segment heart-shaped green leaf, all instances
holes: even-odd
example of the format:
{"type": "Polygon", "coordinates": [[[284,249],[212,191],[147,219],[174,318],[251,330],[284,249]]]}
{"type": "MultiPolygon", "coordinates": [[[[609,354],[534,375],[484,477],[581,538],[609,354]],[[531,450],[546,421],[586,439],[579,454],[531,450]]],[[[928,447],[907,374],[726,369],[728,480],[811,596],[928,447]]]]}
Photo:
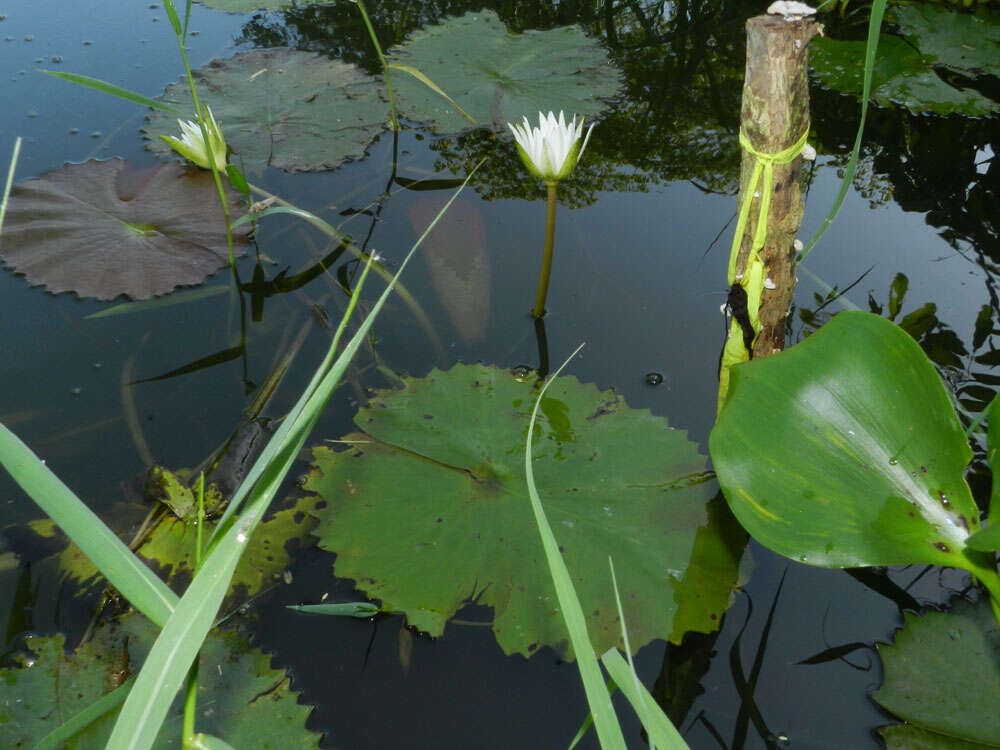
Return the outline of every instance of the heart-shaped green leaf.
{"type": "Polygon", "coordinates": [[[890,321],[868,313],[843,312],[803,342],[778,355],[735,367],[729,396],[710,439],[711,452],[723,490],[737,518],[756,540],[781,554],[810,564],[834,567],[929,563],[989,572],[993,567],[982,554],[964,549],[967,538],[979,528],[978,512],[963,474],[972,452],[939,375],[914,340],[890,321]]]}
{"type": "MultiPolygon", "coordinates": [[[[424,379],[407,379],[403,390],[378,394],[354,419],[363,432],[346,436],[347,449],[314,448],[314,466],[304,486],[328,502],[317,511],[319,546],[336,553],[335,574],[356,580],[359,588],[382,601],[382,610],[406,611],[410,623],[437,636],[447,620],[468,599],[495,608],[494,631],[504,652],[530,654],[543,644],[563,648],[567,638],[528,497],[523,454],[529,415],[537,391],[533,379],[518,381],[510,372],[480,365],[458,365],[447,372],[433,371],[424,379]]],[[[698,563],[724,570],[706,597],[680,597],[694,612],[678,617],[677,587],[688,569],[697,530],[706,520],[705,505],[716,489],[693,442],[647,411],[630,409],[619,396],[563,376],[555,381],[542,401],[533,462],[537,488],[585,611],[594,647],[599,652],[618,644],[621,637],[607,557],[613,556],[633,650],[654,639],[670,637],[679,618],[689,627],[712,631],[736,576],[731,553],[703,543],[698,563]]]]}

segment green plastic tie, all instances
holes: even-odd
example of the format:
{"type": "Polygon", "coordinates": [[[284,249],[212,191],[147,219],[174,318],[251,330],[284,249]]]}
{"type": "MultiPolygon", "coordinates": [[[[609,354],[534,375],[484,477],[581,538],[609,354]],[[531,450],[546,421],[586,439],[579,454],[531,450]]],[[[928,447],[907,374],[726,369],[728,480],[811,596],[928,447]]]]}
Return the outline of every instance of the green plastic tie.
{"type": "Polygon", "coordinates": [[[788,164],[798,156],[806,144],[809,131],[808,123],[803,133],[793,145],[775,154],[769,154],[756,150],[742,130],[739,136],[741,146],[756,159],[743,203],[740,207],[737,225],[731,249],[727,280],[730,287],[736,280],[736,266],[743,235],[745,230],[754,196],[758,189],[758,184],[762,181],[763,185],[760,191],[760,204],[758,220],[747,265],[764,245],[766,236],[766,222],[773,192],[773,170],[775,164],[788,164]]]}

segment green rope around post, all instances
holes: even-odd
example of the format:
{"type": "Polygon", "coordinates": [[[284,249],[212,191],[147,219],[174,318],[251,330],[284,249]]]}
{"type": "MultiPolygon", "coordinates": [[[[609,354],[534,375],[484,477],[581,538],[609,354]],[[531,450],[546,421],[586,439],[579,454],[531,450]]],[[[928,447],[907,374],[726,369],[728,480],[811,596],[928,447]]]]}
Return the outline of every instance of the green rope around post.
{"type": "MultiPolygon", "coordinates": [[[[744,191],[728,264],[727,283],[731,289],[737,282],[746,292],[747,315],[755,340],[761,327],[759,314],[766,275],[763,261],[758,252],[764,247],[767,234],[767,220],[774,188],[774,165],[790,164],[800,153],[806,144],[809,131],[808,122],[803,133],[793,145],[777,153],[769,154],[756,150],[741,129],[739,138],[742,148],[755,159],[752,173],[744,191]],[[737,276],[736,267],[752,204],[759,191],[759,210],[757,223],[744,272],[737,276]]],[[[719,378],[720,382],[717,413],[721,411],[728,391],[730,366],[750,360],[752,341],[747,346],[743,326],[734,314],[720,362],[719,378]]]]}

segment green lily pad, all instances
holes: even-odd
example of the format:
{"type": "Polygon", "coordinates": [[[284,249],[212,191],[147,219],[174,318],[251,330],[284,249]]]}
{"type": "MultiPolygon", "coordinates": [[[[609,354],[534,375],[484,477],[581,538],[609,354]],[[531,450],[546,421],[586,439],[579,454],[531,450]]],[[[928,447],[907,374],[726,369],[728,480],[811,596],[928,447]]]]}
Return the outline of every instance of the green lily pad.
{"type": "Polygon", "coordinates": [[[1000,11],[984,7],[978,8],[975,13],[956,12],[940,5],[921,4],[905,6],[894,6],[891,10],[891,20],[899,26],[901,31],[920,51],[928,61],[967,75],[983,74],[1000,75],[1000,11]]]}
{"type": "Polygon", "coordinates": [[[274,11],[294,6],[299,7],[325,3],[329,0],[196,0],[200,4],[213,9],[230,13],[247,14],[260,10],[274,11]]]}
{"type": "MultiPolygon", "coordinates": [[[[447,372],[433,371],[424,379],[407,378],[404,390],[379,393],[354,419],[363,431],[344,437],[349,447],[341,452],[317,446],[305,489],[319,494],[328,504],[316,510],[318,545],[337,554],[335,574],[352,579],[385,609],[406,612],[411,625],[440,636],[447,620],[469,599],[494,608],[493,630],[504,652],[529,654],[546,644],[565,651],[567,638],[527,494],[523,453],[529,416],[537,390],[534,382],[515,379],[510,372],[481,365],[457,365],[447,372]]],[[[633,649],[672,634],[677,613],[674,588],[686,574],[698,528],[706,521],[705,505],[716,489],[694,444],[647,411],[630,409],[620,396],[565,376],[555,381],[542,403],[534,455],[536,485],[588,619],[591,638],[598,653],[621,642],[607,560],[613,557],[633,649]]],[[[685,623],[700,622],[709,631],[718,625],[707,606],[685,623]]],[[[689,606],[702,607],[702,600],[690,599],[689,606]]]]}
{"type": "MultiPolygon", "coordinates": [[[[243,163],[248,171],[258,172],[268,165],[289,171],[315,171],[335,168],[350,158],[362,158],[369,144],[385,125],[389,110],[379,91],[380,81],[352,65],[318,54],[278,48],[255,50],[215,61],[192,73],[202,101],[210,106],[234,155],[235,163],[243,163]]],[[[142,129],[149,139],[148,148],[166,156],[174,152],[156,135],[170,135],[179,130],[174,116],[157,109],[148,115],[148,124],[142,129]]],[[[160,100],[184,111],[193,110],[186,77],[177,82],[168,86],[160,100]]]]}
{"type": "MultiPolygon", "coordinates": [[[[480,125],[507,132],[507,122],[520,122],[524,115],[536,120],[538,111],[564,110],[568,116],[579,115],[591,120],[606,107],[603,101],[618,94],[622,73],[611,63],[600,42],[587,36],[578,25],[511,34],[494,11],[485,10],[453,18],[413,33],[404,44],[391,48],[388,54],[389,62],[417,68],[462,107],[480,125]]],[[[414,77],[394,70],[393,81],[399,113],[416,121],[427,121],[436,133],[450,133],[465,130],[472,124],[448,102],[414,77]]]]}
{"type": "MultiPolygon", "coordinates": [[[[228,263],[226,230],[217,190],[210,173],[169,163],[142,170],[129,169],[121,159],[71,164],[37,178],[21,182],[12,190],[0,242],[0,252],[7,267],[54,293],[70,291],[80,296],[109,300],[123,294],[139,300],[170,292],[175,286],[198,284],[228,263]]],[[[236,254],[244,253],[250,229],[245,226],[232,229],[236,254]]],[[[227,189],[231,215],[241,215],[238,193],[227,189]]]]}
{"type": "MultiPolygon", "coordinates": [[[[972,747],[1000,747],[1000,713],[996,710],[1000,697],[1000,632],[989,605],[988,596],[974,604],[960,598],[948,612],[929,612],[921,616],[906,613],[904,628],[897,632],[894,645],[879,644],[878,649],[884,668],[884,683],[873,697],[884,708],[924,732],[924,742],[945,743],[922,745],[933,748],[967,747],[947,744],[951,740],[973,743],[972,747]]],[[[896,747],[922,747],[908,744],[896,747]]]]}
{"type": "MultiPolygon", "coordinates": [[[[960,89],[946,83],[934,72],[931,59],[922,55],[903,39],[895,36],[882,35],[879,42],[873,76],[872,99],[884,108],[899,104],[915,112],[932,112],[939,115],[958,113],[973,116],[986,116],[1000,109],[1000,103],[992,101],[972,89],[960,89]]],[[[813,71],[823,84],[833,89],[857,96],[862,93],[865,42],[815,38],[810,43],[810,63],[813,71]]]]}
{"type": "Polygon", "coordinates": [[[966,539],[979,528],[978,512],[963,474],[973,454],[941,378],[917,343],[894,323],[869,313],[843,312],[803,342],[775,356],[734,367],[730,394],[710,437],[710,448],[721,486],[737,518],[756,540],[782,555],[827,568],[922,563],[959,567],[978,573],[994,566],[983,554],[966,548],[966,539]]]}
{"type": "MultiPolygon", "coordinates": [[[[274,582],[291,564],[291,545],[307,546],[316,523],[309,513],[314,509],[315,497],[299,498],[293,506],[280,510],[260,524],[250,539],[233,577],[227,596],[241,599],[255,595],[274,582]]],[[[197,526],[194,520],[184,521],[169,513],[160,520],[148,538],[137,551],[139,557],[158,568],[166,583],[189,580],[193,574],[197,536],[197,526]]],[[[59,570],[69,581],[81,587],[81,593],[103,578],[99,571],[75,544],[70,543],[54,558],[59,570]]],[[[50,520],[44,519],[30,524],[33,531],[43,538],[58,535],[58,530],[50,520]]],[[[208,519],[205,524],[202,537],[206,540],[215,528],[215,520],[208,519]]]]}
{"type": "MultiPolygon", "coordinates": [[[[0,670],[0,746],[11,748],[32,747],[44,736],[138,671],[157,634],[155,626],[136,614],[116,625],[99,628],[94,637],[71,654],[64,654],[64,635],[27,639],[26,644],[34,656],[19,656],[20,668],[0,670]]],[[[244,639],[231,632],[211,632],[200,652],[197,730],[220,737],[236,748],[318,748],[320,735],[304,728],[311,707],[300,705],[284,671],[270,669],[270,657],[248,646],[244,639]]],[[[76,750],[105,748],[118,711],[114,710],[75,735],[62,746],[76,750]]],[[[178,696],[153,747],[178,748],[182,721],[182,696],[178,696]]]]}

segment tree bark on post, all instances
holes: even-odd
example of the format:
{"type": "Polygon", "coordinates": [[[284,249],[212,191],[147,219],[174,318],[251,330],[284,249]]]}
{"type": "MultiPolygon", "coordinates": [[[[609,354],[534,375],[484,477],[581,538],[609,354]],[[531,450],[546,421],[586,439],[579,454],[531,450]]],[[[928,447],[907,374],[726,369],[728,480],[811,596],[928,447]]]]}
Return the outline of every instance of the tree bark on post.
{"type": "MultiPolygon", "coordinates": [[[[822,31],[822,26],[807,18],[790,18],[780,15],[763,15],[747,20],[747,57],[741,116],[742,134],[752,149],[760,154],[777,154],[794,146],[809,129],[809,104],[807,66],[807,46],[811,38],[822,31]]],[[[773,190],[767,215],[764,245],[757,251],[764,264],[766,279],[760,305],[760,330],[753,344],[752,357],[767,356],[784,348],[787,316],[794,297],[796,279],[794,242],[800,227],[804,210],[801,181],[802,156],[797,156],[788,163],[775,162],[773,166],[773,190]]],[[[737,279],[745,272],[758,222],[763,185],[750,186],[750,179],[758,158],[743,145],[739,205],[752,200],[736,264],[737,279]]]]}

